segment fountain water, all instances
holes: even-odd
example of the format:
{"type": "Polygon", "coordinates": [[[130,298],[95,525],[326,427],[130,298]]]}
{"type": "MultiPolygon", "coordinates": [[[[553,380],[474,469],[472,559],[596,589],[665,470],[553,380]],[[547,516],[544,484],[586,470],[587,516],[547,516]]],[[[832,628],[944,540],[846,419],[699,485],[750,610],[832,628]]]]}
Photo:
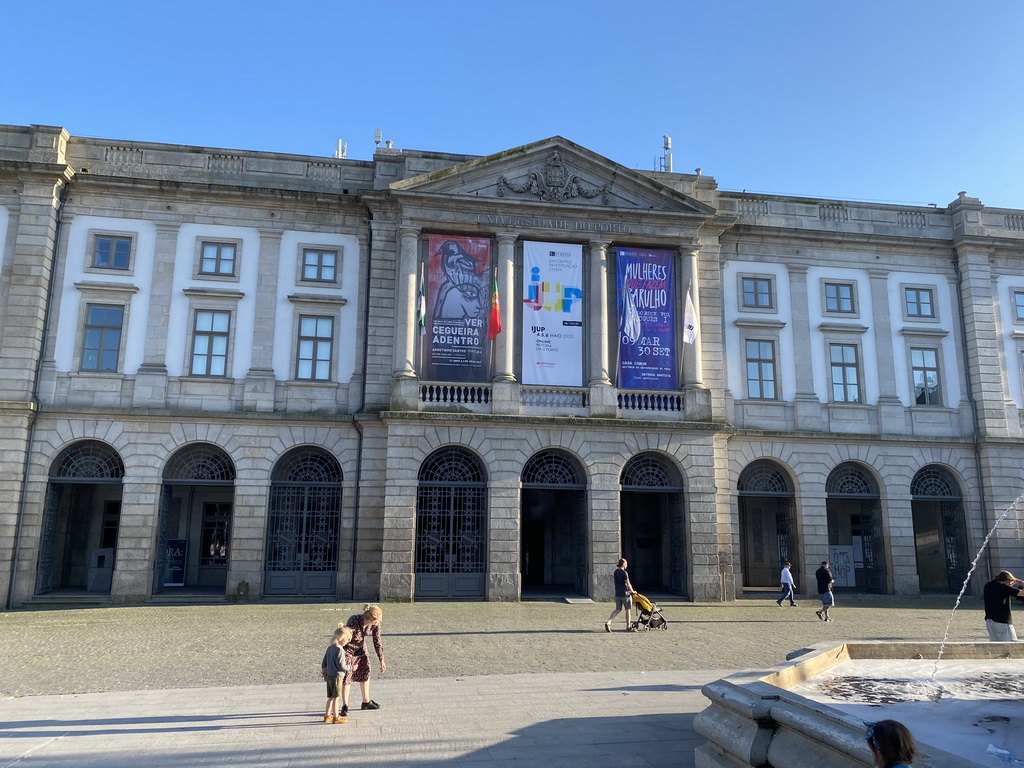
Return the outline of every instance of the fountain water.
{"type": "MultiPolygon", "coordinates": [[[[996,521],[984,539],[971,565],[958,594],[949,619],[946,626],[942,642],[935,663],[931,679],[934,681],[947,642],[953,619],[980,558],[1001,522],[1024,500],[1024,494],[1021,494],[1008,506],[996,521]]],[[[935,700],[941,697],[942,692],[941,686],[935,700]]]]}

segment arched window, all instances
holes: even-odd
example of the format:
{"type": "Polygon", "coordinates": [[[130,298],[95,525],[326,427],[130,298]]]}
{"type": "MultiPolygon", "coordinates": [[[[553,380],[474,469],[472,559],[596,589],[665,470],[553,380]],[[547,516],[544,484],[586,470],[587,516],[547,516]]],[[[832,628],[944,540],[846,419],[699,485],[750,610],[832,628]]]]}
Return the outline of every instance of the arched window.
{"type": "Polygon", "coordinates": [[[776,463],[769,460],[759,460],[751,463],[742,471],[738,483],[738,491],[757,495],[792,494],[793,491],[786,473],[776,463]]]}
{"type": "Polygon", "coordinates": [[[678,471],[666,458],[654,453],[647,452],[636,455],[628,460],[621,473],[620,483],[624,488],[647,489],[654,489],[666,491],[683,491],[678,471]]]}
{"type": "Polygon", "coordinates": [[[872,476],[862,467],[851,462],[846,462],[835,468],[830,474],[826,483],[826,493],[831,496],[879,496],[878,488],[872,476]]]}
{"type": "Polygon", "coordinates": [[[49,476],[51,480],[90,482],[95,483],[120,481],[124,475],[124,466],[120,456],[112,447],[99,441],[85,440],[66,447],[52,464],[49,476]]]}
{"type": "Polygon", "coordinates": [[[205,443],[201,443],[185,446],[177,451],[170,459],[163,473],[164,482],[183,482],[191,484],[214,483],[233,483],[235,476],[234,466],[229,456],[219,447],[205,443]]]}
{"type": "Polygon", "coordinates": [[[584,488],[585,484],[584,474],[576,461],[570,456],[558,450],[546,450],[538,453],[529,459],[523,469],[521,477],[523,485],[554,485],[584,488]]]}
{"type": "Polygon", "coordinates": [[[911,495],[918,498],[940,498],[961,499],[962,495],[958,482],[948,470],[942,467],[934,465],[929,465],[917,472],[911,484],[911,495]]]}

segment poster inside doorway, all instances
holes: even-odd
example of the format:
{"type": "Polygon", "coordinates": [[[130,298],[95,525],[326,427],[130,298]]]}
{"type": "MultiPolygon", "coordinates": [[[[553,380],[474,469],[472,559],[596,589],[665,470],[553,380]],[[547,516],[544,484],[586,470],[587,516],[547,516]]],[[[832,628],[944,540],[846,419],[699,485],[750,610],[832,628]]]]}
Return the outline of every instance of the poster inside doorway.
{"type": "Polygon", "coordinates": [[[583,387],[583,293],[582,245],[525,241],[523,245],[524,290],[522,320],[522,383],[528,385],[583,387]]]}
{"type": "Polygon", "coordinates": [[[854,549],[853,545],[830,545],[829,550],[829,562],[834,581],[834,587],[856,587],[855,576],[854,549]]]}

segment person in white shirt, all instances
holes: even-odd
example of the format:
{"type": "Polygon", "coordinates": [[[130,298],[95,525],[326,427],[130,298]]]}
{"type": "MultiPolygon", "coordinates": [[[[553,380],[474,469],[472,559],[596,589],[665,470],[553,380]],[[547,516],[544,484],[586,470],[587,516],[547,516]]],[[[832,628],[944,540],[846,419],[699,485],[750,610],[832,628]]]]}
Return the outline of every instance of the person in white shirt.
{"type": "Polygon", "coordinates": [[[796,585],[791,572],[791,563],[784,561],[780,579],[782,592],[779,598],[776,602],[781,608],[783,600],[789,599],[791,607],[797,605],[794,599],[796,585]]]}

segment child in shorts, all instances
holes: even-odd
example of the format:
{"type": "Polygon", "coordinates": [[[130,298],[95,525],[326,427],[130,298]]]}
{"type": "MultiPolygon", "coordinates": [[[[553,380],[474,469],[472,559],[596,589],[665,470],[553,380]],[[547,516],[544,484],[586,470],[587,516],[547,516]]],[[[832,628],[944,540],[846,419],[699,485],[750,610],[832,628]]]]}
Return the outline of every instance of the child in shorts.
{"type": "Polygon", "coordinates": [[[347,718],[338,715],[338,700],[341,694],[341,683],[345,673],[352,668],[351,659],[345,652],[343,647],[352,640],[352,630],[346,627],[340,627],[334,634],[330,645],[325,652],[321,666],[321,673],[327,687],[327,700],[323,722],[340,724],[347,722],[347,718]]]}

